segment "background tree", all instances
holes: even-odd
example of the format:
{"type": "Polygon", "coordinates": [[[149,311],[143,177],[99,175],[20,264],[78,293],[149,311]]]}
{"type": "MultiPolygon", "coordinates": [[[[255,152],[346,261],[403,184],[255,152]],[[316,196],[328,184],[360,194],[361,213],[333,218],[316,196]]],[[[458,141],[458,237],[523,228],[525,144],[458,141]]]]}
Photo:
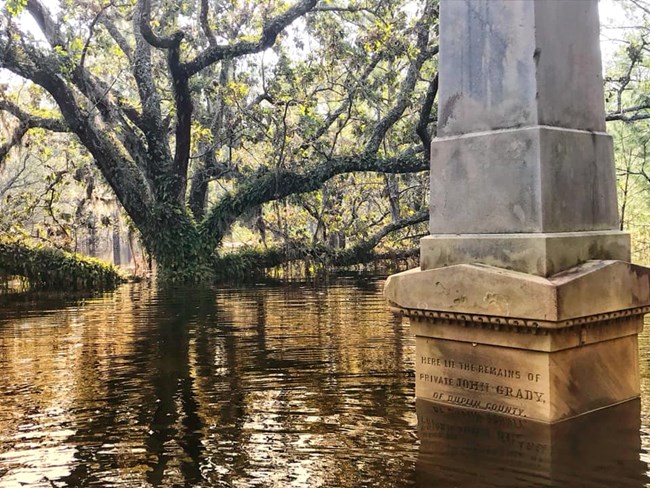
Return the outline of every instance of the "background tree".
{"type": "Polygon", "coordinates": [[[650,189],[650,179],[648,154],[650,138],[650,65],[648,61],[650,35],[650,3],[646,0],[625,0],[618,3],[625,15],[613,25],[604,26],[603,30],[607,38],[618,46],[614,54],[606,67],[605,84],[608,130],[613,135],[619,188],[619,201],[621,221],[621,229],[630,231],[633,238],[633,252],[635,261],[650,263],[650,200],[648,196],[650,189]]]}
{"type": "Polygon", "coordinates": [[[80,145],[109,185],[166,278],[182,280],[211,278],[226,262],[221,244],[237,222],[249,226],[259,237],[263,247],[248,264],[263,267],[303,257],[321,257],[335,264],[352,264],[376,257],[375,248],[411,249],[426,222],[428,151],[433,122],[432,107],[437,88],[435,72],[437,1],[405,2],[396,0],[352,1],[348,3],[300,0],[288,7],[281,2],[187,0],[171,2],[163,0],[62,2],[49,10],[38,0],[13,0],[5,4],[0,23],[0,67],[29,82],[37,102],[27,105],[13,90],[4,90],[0,108],[14,120],[0,149],[0,161],[32,131],[65,132],[80,145]],[[38,26],[38,33],[30,27],[29,18],[38,26]]]}

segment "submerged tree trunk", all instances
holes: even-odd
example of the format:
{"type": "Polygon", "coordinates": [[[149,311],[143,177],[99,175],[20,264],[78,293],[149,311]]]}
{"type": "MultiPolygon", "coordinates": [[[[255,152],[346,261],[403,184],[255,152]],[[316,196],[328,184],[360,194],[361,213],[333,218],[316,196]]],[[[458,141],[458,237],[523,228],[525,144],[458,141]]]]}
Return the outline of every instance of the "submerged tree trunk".
{"type": "Polygon", "coordinates": [[[188,214],[186,209],[179,206],[167,204],[157,206],[152,213],[152,217],[144,228],[140,229],[144,246],[148,249],[156,263],[158,277],[166,281],[175,282],[207,282],[214,279],[214,241],[209,236],[200,233],[188,214]]]}

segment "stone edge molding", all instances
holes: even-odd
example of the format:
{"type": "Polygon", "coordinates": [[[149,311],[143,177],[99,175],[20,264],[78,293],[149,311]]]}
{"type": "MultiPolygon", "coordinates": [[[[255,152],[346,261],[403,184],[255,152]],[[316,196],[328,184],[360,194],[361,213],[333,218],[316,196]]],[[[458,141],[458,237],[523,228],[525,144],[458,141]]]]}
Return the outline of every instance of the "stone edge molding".
{"type": "Polygon", "coordinates": [[[555,322],[549,321],[521,319],[484,315],[411,309],[404,308],[391,304],[390,310],[394,313],[401,315],[415,321],[442,320],[453,322],[464,327],[478,327],[498,331],[507,327],[507,331],[520,333],[545,334],[566,330],[573,327],[626,319],[630,317],[641,316],[650,312],[650,306],[645,306],[589,316],[555,322]]]}

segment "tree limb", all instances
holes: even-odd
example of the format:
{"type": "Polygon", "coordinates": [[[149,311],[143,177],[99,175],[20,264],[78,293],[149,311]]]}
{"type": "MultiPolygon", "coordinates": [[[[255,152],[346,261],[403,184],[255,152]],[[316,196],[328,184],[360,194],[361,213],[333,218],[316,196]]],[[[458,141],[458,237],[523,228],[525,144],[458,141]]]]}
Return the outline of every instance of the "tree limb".
{"type": "Polygon", "coordinates": [[[431,134],[428,128],[430,121],[431,112],[433,107],[434,101],[438,91],[439,79],[437,72],[435,76],[430,82],[424,102],[421,108],[418,124],[416,128],[416,132],[421,140],[425,154],[425,159],[430,160],[431,141],[432,142],[431,134]]]}
{"type": "Polygon", "coordinates": [[[391,223],[382,228],[371,237],[348,249],[336,252],[333,257],[332,261],[335,266],[349,266],[363,262],[368,262],[371,260],[372,252],[385,237],[392,233],[410,226],[427,221],[429,218],[429,211],[427,209],[411,216],[391,223]],[[363,256],[369,259],[367,261],[362,261],[363,256]]]}
{"type": "Polygon", "coordinates": [[[435,10],[431,1],[428,1],[421,17],[416,24],[415,28],[417,35],[416,47],[418,52],[415,58],[411,63],[404,80],[401,84],[401,88],[394,106],[377,124],[370,139],[366,145],[365,151],[372,154],[378,150],[388,130],[397,122],[411,102],[411,96],[417,82],[420,70],[425,61],[430,58],[438,52],[438,46],[428,48],[429,40],[429,33],[430,25],[433,21],[435,10]]]}
{"type": "Polygon", "coordinates": [[[254,42],[250,41],[244,41],[231,45],[215,45],[208,48],[202,52],[193,59],[183,64],[182,69],[188,78],[212,64],[221,60],[259,52],[273,46],[277,37],[288,25],[314,8],[318,0],[301,0],[283,13],[268,21],[264,27],[258,41],[254,42]]]}
{"type": "Polygon", "coordinates": [[[216,264],[219,270],[232,269],[260,270],[273,268],[290,262],[310,260],[320,262],[326,262],[329,267],[347,267],[359,264],[363,264],[381,259],[403,259],[419,255],[419,249],[409,249],[402,251],[391,251],[377,254],[374,250],[384,237],[392,233],[405,228],[428,220],[428,210],[407,218],[385,226],[368,239],[355,245],[350,248],[342,250],[323,245],[307,246],[294,242],[282,247],[273,247],[265,250],[247,249],[223,255],[217,259],[216,264]]]}
{"type": "Polygon", "coordinates": [[[133,50],[126,39],[122,34],[115,24],[110,19],[105,16],[100,17],[100,22],[106,29],[115,42],[129,60],[131,63],[133,60],[133,50]]]}
{"type": "Polygon", "coordinates": [[[620,113],[608,114],[606,117],[606,121],[616,121],[631,122],[643,120],[650,119],[650,113],[643,112],[645,113],[639,113],[632,115],[625,115],[624,113],[620,113]]]}
{"type": "Polygon", "coordinates": [[[186,35],[181,31],[177,31],[169,36],[163,37],[156,35],[151,28],[151,0],[139,0],[141,14],[139,18],[139,26],[143,37],[152,46],[163,49],[171,49],[178,46],[184,37],[186,35]]]}
{"type": "Polygon", "coordinates": [[[216,47],[217,43],[216,39],[212,30],[210,27],[208,18],[209,6],[208,0],[201,0],[200,13],[199,17],[201,26],[210,46],[212,47],[216,47]]]}
{"type": "Polygon", "coordinates": [[[64,39],[60,32],[58,25],[54,21],[48,11],[39,0],[27,0],[26,8],[37,24],[50,45],[53,47],[58,46],[64,47],[65,43],[64,39]]]}
{"type": "Polygon", "coordinates": [[[136,4],[132,23],[135,42],[135,48],[133,54],[133,66],[132,71],[136,84],[142,108],[141,124],[148,146],[148,156],[147,171],[152,181],[159,181],[162,174],[162,167],[167,162],[171,161],[171,154],[169,148],[167,132],[162,116],[160,95],[154,81],[151,59],[151,48],[150,43],[146,41],[141,30],[141,26],[148,23],[148,17],[144,9],[145,5],[141,1],[136,4]]]}
{"type": "MultiPolygon", "coordinates": [[[[141,157],[144,149],[140,139],[126,120],[137,120],[132,110],[127,116],[120,107],[112,102],[111,86],[97,79],[88,72],[80,62],[75,66],[71,64],[70,58],[66,57],[59,61],[54,57],[45,57],[39,53],[40,62],[54,66],[62,62],[67,63],[72,72],[71,81],[75,86],[100,112],[106,121],[110,121],[111,126],[120,125],[122,130],[115,133],[131,156],[140,165],[146,168],[146,161],[141,157]]],[[[48,11],[39,0],[28,0],[26,8],[37,24],[52,47],[60,46],[65,49],[64,37],[57,24],[53,19],[48,11]]],[[[33,48],[23,42],[24,50],[36,52],[33,48]]]]}
{"type": "Polygon", "coordinates": [[[140,8],[139,25],[142,35],[147,42],[155,47],[167,50],[167,60],[172,80],[176,110],[175,148],[170,177],[171,179],[165,182],[166,186],[165,191],[171,193],[179,203],[183,203],[187,186],[187,173],[189,161],[191,138],[191,126],[193,106],[189,83],[189,78],[182,69],[180,58],[180,46],[184,36],[183,31],[177,31],[168,37],[160,37],[152,31],[150,23],[150,14],[151,4],[150,0],[140,0],[140,8]]]}
{"type": "Polygon", "coordinates": [[[68,132],[69,130],[64,121],[58,119],[54,119],[36,116],[27,113],[11,102],[5,99],[0,99],[0,110],[3,110],[11,114],[19,120],[19,124],[5,143],[0,145],[0,168],[1,170],[6,157],[11,149],[20,144],[23,138],[31,128],[40,128],[56,132],[68,132]]]}
{"type": "Polygon", "coordinates": [[[203,233],[212,237],[216,245],[241,214],[255,206],[292,195],[314,191],[322,187],[325,182],[337,175],[354,172],[403,173],[411,173],[429,170],[429,162],[417,154],[408,153],[392,158],[382,158],[365,153],[361,155],[336,157],[321,163],[315,169],[301,174],[286,170],[270,171],[258,175],[243,185],[233,194],[226,194],[209,212],[201,227],[203,233]]]}
{"type": "Polygon", "coordinates": [[[7,155],[11,149],[19,144],[26,133],[27,133],[28,129],[25,124],[21,124],[15,128],[11,136],[6,143],[0,144],[0,170],[3,168],[5,159],[7,155]]]}
{"type": "Polygon", "coordinates": [[[146,227],[151,200],[147,185],[140,172],[125,156],[112,141],[111,136],[78,106],[75,95],[59,72],[59,66],[41,52],[25,44],[17,45],[10,35],[4,42],[0,42],[0,68],[4,68],[43,87],[53,98],[57,104],[70,131],[75,133],[82,143],[93,156],[98,167],[122,204],[133,219],[135,224],[146,227]]]}
{"type": "Polygon", "coordinates": [[[89,31],[88,36],[83,46],[78,65],[83,68],[85,60],[90,43],[94,33],[95,28],[100,19],[108,8],[113,6],[113,2],[109,2],[109,3],[101,7],[98,13],[94,17],[89,26],[89,31]]]}
{"type": "Polygon", "coordinates": [[[26,112],[12,102],[4,98],[0,98],[0,110],[6,111],[18,119],[27,129],[36,128],[42,128],[54,132],[68,132],[69,129],[64,120],[37,116],[26,112]]]}

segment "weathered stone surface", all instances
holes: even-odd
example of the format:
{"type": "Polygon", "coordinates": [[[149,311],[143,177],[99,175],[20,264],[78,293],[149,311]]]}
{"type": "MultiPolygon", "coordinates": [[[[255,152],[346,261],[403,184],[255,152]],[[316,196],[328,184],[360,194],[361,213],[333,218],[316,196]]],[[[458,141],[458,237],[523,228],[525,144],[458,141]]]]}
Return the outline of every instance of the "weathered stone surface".
{"type": "Polygon", "coordinates": [[[650,304],[650,269],[620,261],[591,261],[553,276],[550,280],[557,289],[557,314],[558,320],[563,320],[644,306],[650,304]]]}
{"type": "Polygon", "coordinates": [[[437,139],[432,143],[431,166],[430,233],[435,234],[472,234],[554,232],[613,230],[618,228],[617,202],[611,137],[606,134],[546,127],[527,128],[489,132],[437,139]]]}
{"type": "Polygon", "coordinates": [[[558,327],[565,326],[559,322],[578,318],[646,306],[650,303],[650,269],[621,261],[590,261],[548,278],[477,264],[464,264],[422,271],[417,269],[390,276],[385,285],[385,297],[398,307],[406,309],[454,312],[559,323],[558,327]]]}
{"type": "Polygon", "coordinates": [[[479,410],[484,410],[532,419],[549,420],[551,413],[551,402],[549,360],[548,354],[544,353],[478,344],[464,343],[417,336],[416,341],[416,397],[479,410]]]}
{"type": "Polygon", "coordinates": [[[638,347],[636,334],[550,353],[499,346],[443,340],[416,336],[416,397],[442,403],[552,423],[636,398],[639,394],[638,347]]]}
{"type": "MultiPolygon", "coordinates": [[[[544,0],[531,2],[535,4],[535,28],[536,48],[533,54],[537,67],[538,119],[540,124],[593,131],[605,131],[603,82],[602,78],[598,7],[598,2],[591,0],[544,0]]],[[[511,4],[513,0],[504,0],[506,4],[511,4]]],[[[493,0],[486,1],[493,5],[493,0]]]]}
{"type": "Polygon", "coordinates": [[[545,320],[557,320],[556,290],[550,281],[545,278],[483,265],[469,265],[463,264],[448,267],[422,271],[416,269],[390,276],[386,282],[384,294],[388,300],[399,307],[409,309],[444,311],[545,320]]]}
{"type": "Polygon", "coordinates": [[[551,392],[551,421],[574,417],[587,412],[639,397],[640,393],[640,381],[638,347],[638,335],[633,335],[550,354],[549,368],[551,392]]]}
{"type": "Polygon", "coordinates": [[[589,260],[600,259],[630,261],[630,241],[629,234],[619,231],[600,231],[596,232],[555,233],[479,234],[441,234],[424,237],[421,241],[421,269],[425,270],[464,263],[480,263],[541,276],[549,276],[589,260]]]}
{"type": "Polygon", "coordinates": [[[603,90],[599,41],[598,5],[594,0],[564,0],[542,1],[520,0],[454,0],[441,3],[440,35],[441,39],[440,60],[439,120],[438,135],[445,136],[490,130],[540,125],[548,125],[594,131],[604,131],[603,90]]]}

